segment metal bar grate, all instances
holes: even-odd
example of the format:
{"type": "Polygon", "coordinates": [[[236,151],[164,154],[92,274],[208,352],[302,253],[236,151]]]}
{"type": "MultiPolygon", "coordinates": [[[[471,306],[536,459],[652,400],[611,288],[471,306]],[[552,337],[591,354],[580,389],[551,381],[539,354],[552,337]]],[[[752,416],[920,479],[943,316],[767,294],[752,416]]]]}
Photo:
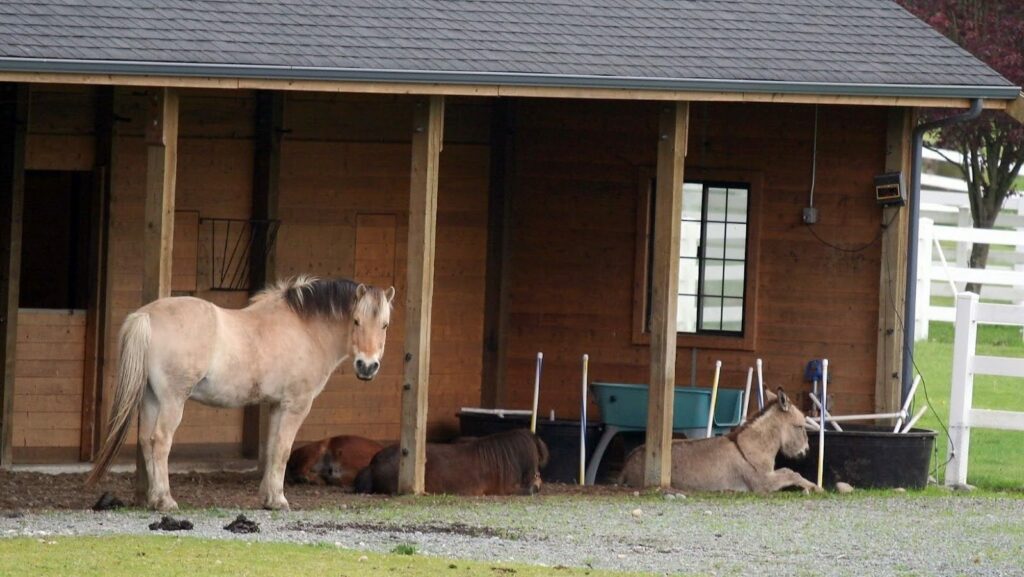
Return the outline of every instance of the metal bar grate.
{"type": "Polygon", "coordinates": [[[201,224],[210,227],[210,290],[227,291],[251,291],[250,265],[254,251],[266,258],[275,245],[280,224],[279,220],[240,219],[220,218],[201,218],[201,224]]]}

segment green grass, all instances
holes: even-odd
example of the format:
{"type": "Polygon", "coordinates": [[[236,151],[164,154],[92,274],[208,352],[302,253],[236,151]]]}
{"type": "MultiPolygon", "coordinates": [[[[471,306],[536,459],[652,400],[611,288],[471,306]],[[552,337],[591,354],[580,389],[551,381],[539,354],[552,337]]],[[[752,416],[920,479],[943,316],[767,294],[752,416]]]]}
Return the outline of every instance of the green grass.
{"type": "Polygon", "coordinates": [[[585,569],[550,568],[517,564],[471,562],[418,556],[366,553],[326,546],[206,540],[188,537],[149,536],[141,537],[53,537],[48,540],[26,539],[0,539],[0,575],[7,577],[34,577],[52,575],[84,577],[137,577],[141,575],[160,575],[166,577],[228,577],[300,576],[305,575],[359,577],[383,575],[399,575],[408,577],[514,575],[521,577],[552,575],[566,576],[589,575],[596,577],[633,574],[585,569]]]}
{"type": "Polygon", "coordinates": [[[390,552],[397,555],[414,555],[417,551],[416,545],[412,544],[399,544],[394,547],[390,552]]]}
{"type": "MultiPolygon", "coordinates": [[[[947,458],[948,438],[940,422],[946,424],[948,420],[951,376],[953,332],[952,323],[932,322],[929,329],[929,341],[916,344],[915,361],[926,385],[917,392],[917,407],[928,397],[935,412],[928,411],[917,426],[939,431],[936,441],[937,452],[932,465],[943,465],[947,458]]],[[[972,429],[971,434],[968,473],[968,482],[982,488],[995,490],[1024,489],[1024,432],[981,429],[972,429]]],[[[973,407],[1016,411],[1024,411],[1024,378],[979,376],[975,378],[973,407]]],[[[977,354],[1011,357],[1024,357],[1024,341],[1019,328],[1008,326],[979,325],[977,354]]],[[[944,466],[938,466],[937,477],[941,480],[944,474],[944,466]]]]}

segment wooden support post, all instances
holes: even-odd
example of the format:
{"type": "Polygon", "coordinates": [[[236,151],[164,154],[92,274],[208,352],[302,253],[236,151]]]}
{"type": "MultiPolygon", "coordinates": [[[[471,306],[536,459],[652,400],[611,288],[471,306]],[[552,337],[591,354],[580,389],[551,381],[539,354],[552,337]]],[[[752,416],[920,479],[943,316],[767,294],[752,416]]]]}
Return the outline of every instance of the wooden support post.
{"type": "Polygon", "coordinates": [[[670,484],[671,464],[671,450],[676,361],[678,279],[680,252],[681,218],[684,170],[688,129],[689,103],[678,102],[673,105],[663,106],[660,116],[654,212],[654,238],[652,251],[651,334],[651,356],[647,429],[646,433],[644,485],[666,487],[670,484]]]}
{"type": "Polygon", "coordinates": [[[505,373],[507,349],[508,301],[508,286],[513,184],[514,176],[514,104],[506,98],[495,101],[492,111],[490,142],[491,147],[488,210],[487,262],[486,267],[484,315],[484,344],[482,370],[481,406],[495,408],[503,406],[507,400],[505,373]]]}
{"type": "MultiPolygon", "coordinates": [[[[179,103],[179,96],[175,88],[152,89],[148,95],[148,113],[146,121],[147,163],[145,210],[145,225],[143,239],[143,268],[142,301],[148,303],[170,295],[176,176],[179,103]]],[[[140,442],[136,454],[136,499],[144,504],[148,485],[148,480],[140,442]]]]}
{"type": "Polygon", "coordinates": [[[406,301],[405,378],[402,390],[402,407],[400,441],[401,454],[398,487],[400,493],[422,494],[424,490],[426,427],[430,365],[430,345],[439,162],[443,139],[444,111],[444,96],[433,96],[417,100],[414,115],[414,131],[412,139],[412,155],[407,266],[408,276],[406,301]]]}
{"type": "MultiPolygon", "coordinates": [[[[277,232],[258,224],[276,219],[278,214],[281,131],[283,127],[284,93],[280,92],[261,91],[256,93],[254,166],[252,196],[253,242],[250,254],[250,285],[254,293],[261,290],[276,278],[276,261],[274,251],[266,249],[273,241],[272,234],[277,232]]],[[[247,458],[259,458],[259,471],[263,471],[265,458],[265,436],[269,428],[269,410],[265,403],[245,407],[243,415],[242,455],[247,458]]]]}
{"type": "MultiPolygon", "coordinates": [[[[901,406],[902,342],[903,330],[914,330],[914,319],[904,319],[904,298],[906,283],[907,235],[909,207],[888,207],[881,210],[882,226],[888,224],[883,231],[881,241],[881,252],[875,398],[874,408],[876,413],[889,413],[898,411],[901,406]]],[[[889,172],[903,171],[905,187],[909,184],[913,123],[913,115],[910,109],[894,108],[890,110],[887,135],[885,170],[889,172]]],[[[923,253],[921,258],[928,258],[930,250],[923,253]]],[[[909,190],[904,193],[909,198],[909,190]]]]}
{"type": "Polygon", "coordinates": [[[110,185],[113,162],[114,90],[113,86],[101,86],[96,89],[95,140],[95,153],[92,194],[90,205],[90,224],[88,258],[88,296],[86,317],[85,358],[81,412],[80,461],[91,461],[99,444],[99,407],[102,401],[103,371],[108,320],[107,293],[107,263],[110,185]]]}
{"type": "Polygon", "coordinates": [[[22,243],[22,220],[23,212],[25,147],[29,110],[30,88],[27,84],[6,84],[0,84],[0,469],[9,467],[12,463],[13,443],[13,404],[22,243]]]}

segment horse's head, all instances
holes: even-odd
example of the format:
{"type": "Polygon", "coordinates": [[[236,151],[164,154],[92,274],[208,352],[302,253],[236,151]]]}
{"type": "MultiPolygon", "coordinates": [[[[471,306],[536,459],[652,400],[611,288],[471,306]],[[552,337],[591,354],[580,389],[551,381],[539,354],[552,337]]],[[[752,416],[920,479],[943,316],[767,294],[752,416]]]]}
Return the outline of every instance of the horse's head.
{"type": "Polygon", "coordinates": [[[805,417],[801,410],[792,404],[781,387],[778,390],[777,400],[774,411],[780,433],[781,451],[786,457],[795,458],[802,458],[807,452],[809,447],[807,434],[804,424],[805,417]]]}
{"type": "Polygon", "coordinates": [[[353,364],[356,376],[362,380],[372,380],[379,370],[381,358],[385,348],[387,330],[390,320],[391,304],[395,294],[395,288],[382,289],[361,284],[356,288],[356,296],[350,320],[352,324],[350,342],[353,364]]]}

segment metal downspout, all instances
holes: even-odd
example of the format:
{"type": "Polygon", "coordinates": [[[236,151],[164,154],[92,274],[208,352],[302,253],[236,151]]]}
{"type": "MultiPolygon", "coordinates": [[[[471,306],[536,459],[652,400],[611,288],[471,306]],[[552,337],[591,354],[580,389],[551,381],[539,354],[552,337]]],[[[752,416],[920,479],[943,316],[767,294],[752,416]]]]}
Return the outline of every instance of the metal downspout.
{"type": "Polygon", "coordinates": [[[913,379],[913,359],[915,331],[918,249],[918,233],[920,213],[922,148],[924,134],[931,130],[956,123],[972,120],[979,116],[983,108],[983,100],[978,98],[973,100],[969,110],[960,114],[921,124],[913,130],[910,194],[910,213],[908,227],[908,253],[906,279],[904,326],[903,358],[901,390],[901,401],[905,402],[913,379]]]}

